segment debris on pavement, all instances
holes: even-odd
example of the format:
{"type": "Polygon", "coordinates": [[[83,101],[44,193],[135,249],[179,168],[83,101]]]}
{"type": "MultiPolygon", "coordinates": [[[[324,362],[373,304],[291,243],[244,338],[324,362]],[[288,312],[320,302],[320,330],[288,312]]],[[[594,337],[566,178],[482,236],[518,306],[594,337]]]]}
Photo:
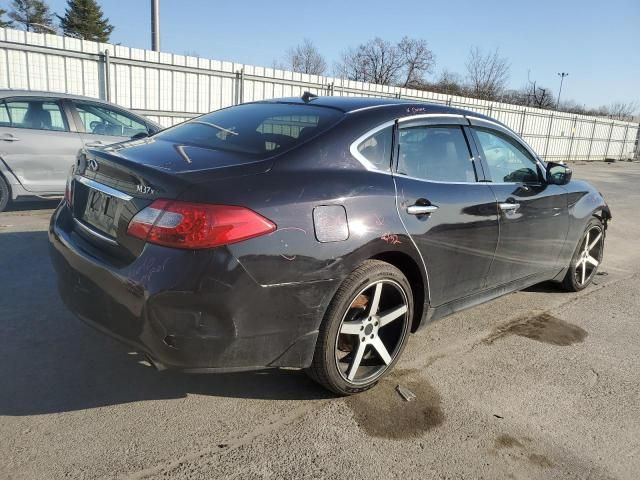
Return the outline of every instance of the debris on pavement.
{"type": "Polygon", "coordinates": [[[396,390],[403,399],[408,402],[412,401],[416,399],[416,395],[413,392],[406,388],[401,386],[402,385],[396,385],[396,390]]]}

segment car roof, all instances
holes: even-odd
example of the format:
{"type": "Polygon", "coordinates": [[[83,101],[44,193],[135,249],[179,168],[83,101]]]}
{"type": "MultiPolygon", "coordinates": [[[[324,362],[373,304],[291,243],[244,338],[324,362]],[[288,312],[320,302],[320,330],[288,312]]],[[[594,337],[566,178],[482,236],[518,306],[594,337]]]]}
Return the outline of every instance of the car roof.
{"type": "Polygon", "coordinates": [[[99,103],[111,106],[118,109],[127,111],[139,117],[144,117],[145,120],[159,127],[160,125],[137,112],[134,112],[129,109],[105,100],[93,97],[57,92],[32,90],[10,89],[0,89],[0,99],[15,97],[57,98],[77,100],[99,103]]]}
{"type": "Polygon", "coordinates": [[[496,119],[474,111],[458,108],[431,102],[397,98],[373,97],[325,96],[317,96],[306,92],[300,97],[288,97],[263,100],[247,103],[274,103],[298,105],[311,105],[334,109],[349,114],[362,112],[365,114],[374,109],[385,113],[388,119],[404,117],[417,117],[430,114],[445,115],[459,115],[487,121],[503,128],[513,134],[520,136],[505,124],[496,119]]]}
{"type": "Polygon", "coordinates": [[[394,116],[405,116],[423,114],[448,114],[467,115],[488,120],[503,125],[502,123],[488,116],[472,111],[441,104],[406,99],[375,97],[318,96],[310,96],[306,101],[301,97],[282,98],[262,101],[268,103],[283,103],[312,105],[336,109],[345,113],[353,113],[365,110],[376,109],[384,109],[394,116]]]}
{"type": "Polygon", "coordinates": [[[124,108],[104,100],[97,98],[59,92],[30,90],[12,89],[0,89],[0,98],[12,97],[12,96],[35,97],[44,97],[57,98],[74,99],[90,101],[103,103],[115,106],[115,107],[124,108]]]}

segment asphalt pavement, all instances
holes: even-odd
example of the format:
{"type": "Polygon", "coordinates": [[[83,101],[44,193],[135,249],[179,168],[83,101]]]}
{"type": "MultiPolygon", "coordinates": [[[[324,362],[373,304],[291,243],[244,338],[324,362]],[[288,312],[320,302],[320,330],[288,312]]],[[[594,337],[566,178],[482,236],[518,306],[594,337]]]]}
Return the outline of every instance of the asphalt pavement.
{"type": "Polygon", "coordinates": [[[539,285],[438,321],[412,337],[396,371],[370,392],[348,398],[334,398],[297,371],[268,371],[238,374],[192,375],[152,369],[138,353],[87,327],[67,312],[58,298],[48,254],[46,229],[54,204],[25,205],[0,215],[0,411],[0,479],[113,478],[277,478],[528,479],[637,479],[640,465],[640,163],[604,163],[574,164],[574,176],[593,182],[607,198],[614,216],[607,235],[605,258],[594,285],[579,294],[563,293],[550,284],[539,285]],[[418,398],[407,403],[394,391],[398,384],[410,389],[418,398]]]}

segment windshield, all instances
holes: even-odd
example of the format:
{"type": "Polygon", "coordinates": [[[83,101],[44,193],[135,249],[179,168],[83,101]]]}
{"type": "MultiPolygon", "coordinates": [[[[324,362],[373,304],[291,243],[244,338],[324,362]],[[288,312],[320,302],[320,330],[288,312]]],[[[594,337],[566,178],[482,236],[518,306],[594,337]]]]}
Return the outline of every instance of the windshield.
{"type": "Polygon", "coordinates": [[[342,118],[343,113],[333,109],[306,105],[267,103],[255,103],[232,107],[201,116],[159,133],[154,138],[180,144],[247,154],[258,157],[266,157],[295,146],[329,128],[342,118]]]}

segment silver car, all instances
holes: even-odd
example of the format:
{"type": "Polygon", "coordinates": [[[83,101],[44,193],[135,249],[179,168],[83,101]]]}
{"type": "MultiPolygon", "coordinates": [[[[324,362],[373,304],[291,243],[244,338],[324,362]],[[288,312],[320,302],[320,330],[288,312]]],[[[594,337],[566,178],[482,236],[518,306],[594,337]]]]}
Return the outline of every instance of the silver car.
{"type": "Polygon", "coordinates": [[[61,197],[64,193],[67,174],[80,148],[102,146],[148,135],[157,131],[161,128],[158,124],[110,103],[86,97],[58,93],[14,90],[0,90],[0,211],[4,210],[10,201],[61,197]]]}

